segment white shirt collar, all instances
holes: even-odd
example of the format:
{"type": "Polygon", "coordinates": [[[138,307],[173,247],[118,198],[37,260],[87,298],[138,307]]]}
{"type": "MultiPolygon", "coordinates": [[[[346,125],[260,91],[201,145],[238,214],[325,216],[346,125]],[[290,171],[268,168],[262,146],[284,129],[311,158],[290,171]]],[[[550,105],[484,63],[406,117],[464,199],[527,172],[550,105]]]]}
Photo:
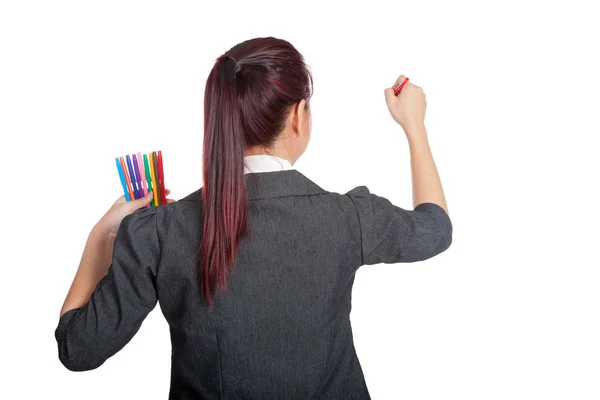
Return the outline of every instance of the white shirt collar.
{"type": "Polygon", "coordinates": [[[263,154],[257,155],[250,155],[244,157],[244,174],[286,170],[294,169],[290,162],[287,160],[279,157],[263,154]]]}

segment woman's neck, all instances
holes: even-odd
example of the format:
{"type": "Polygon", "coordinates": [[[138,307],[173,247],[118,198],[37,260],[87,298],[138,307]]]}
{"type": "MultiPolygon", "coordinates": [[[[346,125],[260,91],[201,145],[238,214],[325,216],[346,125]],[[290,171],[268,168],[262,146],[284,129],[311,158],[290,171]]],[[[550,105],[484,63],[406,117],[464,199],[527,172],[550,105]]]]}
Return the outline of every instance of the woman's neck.
{"type": "Polygon", "coordinates": [[[284,159],[288,161],[293,165],[295,161],[289,156],[285,150],[275,147],[271,149],[267,149],[263,147],[257,146],[253,146],[246,149],[243,156],[260,155],[268,155],[278,157],[284,159]]]}

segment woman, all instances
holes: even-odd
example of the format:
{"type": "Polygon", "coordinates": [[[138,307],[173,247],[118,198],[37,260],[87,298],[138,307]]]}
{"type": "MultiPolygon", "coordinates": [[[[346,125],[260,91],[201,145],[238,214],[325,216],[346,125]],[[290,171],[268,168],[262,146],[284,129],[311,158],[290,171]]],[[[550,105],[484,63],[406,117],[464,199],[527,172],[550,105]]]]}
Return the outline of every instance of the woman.
{"type": "Polygon", "coordinates": [[[422,89],[409,83],[396,98],[391,87],[384,91],[391,116],[402,126],[410,144],[414,210],[403,210],[361,185],[344,194],[326,191],[292,167],[308,146],[311,129],[310,102],[313,78],[300,53],[288,42],[270,37],[250,40],[238,44],[218,59],[207,80],[204,104],[203,188],[180,200],[160,207],[137,210],[151,201],[151,196],[127,203],[121,197],[91,231],[75,280],[64,303],[55,335],[61,362],[72,371],[95,369],[129,343],[159,299],[162,312],[170,326],[172,349],[171,399],[370,399],[354,346],[350,321],[351,292],[356,270],[366,264],[411,262],[428,259],[450,247],[452,230],[439,177],[429,148],[424,121],[426,103],[422,89]]]}

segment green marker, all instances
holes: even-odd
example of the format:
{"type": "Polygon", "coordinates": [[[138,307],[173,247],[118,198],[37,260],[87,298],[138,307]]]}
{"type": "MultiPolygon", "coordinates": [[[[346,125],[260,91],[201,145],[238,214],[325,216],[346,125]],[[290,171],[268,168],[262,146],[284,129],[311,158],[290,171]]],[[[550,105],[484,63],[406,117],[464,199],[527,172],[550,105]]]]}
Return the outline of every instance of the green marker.
{"type": "MultiPolygon", "coordinates": [[[[149,167],[147,154],[144,154],[143,156],[144,162],[145,172],[148,188],[148,192],[153,191],[151,175],[149,167]]],[[[154,196],[151,203],[152,207],[156,206],[154,202],[154,196]]]]}

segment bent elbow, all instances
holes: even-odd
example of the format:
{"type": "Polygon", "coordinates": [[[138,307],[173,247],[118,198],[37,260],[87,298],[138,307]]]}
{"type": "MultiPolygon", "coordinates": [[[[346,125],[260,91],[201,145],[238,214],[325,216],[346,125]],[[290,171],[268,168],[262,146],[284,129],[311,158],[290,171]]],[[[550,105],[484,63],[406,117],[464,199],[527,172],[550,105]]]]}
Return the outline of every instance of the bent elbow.
{"type": "Polygon", "coordinates": [[[439,229],[435,230],[433,234],[430,234],[428,238],[420,241],[418,246],[405,254],[404,259],[405,262],[415,262],[424,261],[434,257],[446,251],[452,245],[452,231],[450,231],[441,226],[439,229]]]}
{"type": "Polygon", "coordinates": [[[77,372],[93,370],[103,364],[103,361],[99,361],[89,353],[79,350],[64,342],[59,344],[59,349],[58,356],[60,361],[64,367],[71,371],[77,372]]]}
{"type": "Polygon", "coordinates": [[[448,229],[443,229],[443,233],[441,235],[440,242],[439,247],[440,245],[440,249],[439,253],[441,253],[445,251],[451,246],[452,242],[452,232],[447,230],[448,229]]]}
{"type": "Polygon", "coordinates": [[[441,212],[439,213],[441,214],[436,220],[436,240],[438,244],[438,248],[436,254],[441,253],[445,251],[451,246],[452,242],[453,230],[453,226],[448,214],[446,211],[440,208],[441,212]]]}

